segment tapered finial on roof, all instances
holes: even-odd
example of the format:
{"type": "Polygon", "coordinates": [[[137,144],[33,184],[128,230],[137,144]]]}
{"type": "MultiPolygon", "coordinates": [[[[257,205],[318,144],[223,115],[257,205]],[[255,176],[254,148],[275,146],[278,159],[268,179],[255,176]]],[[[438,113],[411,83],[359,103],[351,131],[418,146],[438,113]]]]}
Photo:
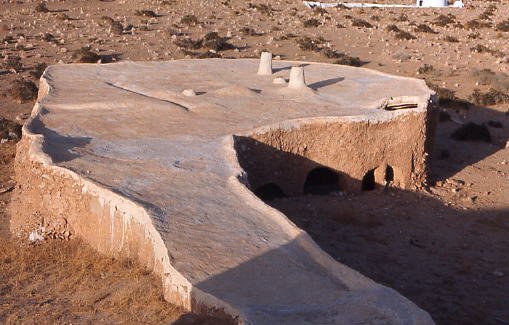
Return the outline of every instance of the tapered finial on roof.
{"type": "Polygon", "coordinates": [[[261,55],[259,67],[258,71],[258,75],[271,75],[272,73],[272,53],[268,52],[262,52],[261,55]]]}
{"type": "Polygon", "coordinates": [[[304,67],[302,66],[292,66],[290,73],[290,77],[289,81],[288,88],[295,88],[293,89],[306,88],[307,86],[305,80],[304,71],[304,67]]]}

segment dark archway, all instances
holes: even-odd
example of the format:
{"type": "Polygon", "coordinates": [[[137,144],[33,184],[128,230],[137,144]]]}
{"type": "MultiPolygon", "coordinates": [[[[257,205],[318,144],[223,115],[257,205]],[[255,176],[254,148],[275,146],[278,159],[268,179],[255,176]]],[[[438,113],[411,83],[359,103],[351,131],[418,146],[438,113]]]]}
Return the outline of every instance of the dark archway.
{"type": "Polygon", "coordinates": [[[286,197],[285,193],[283,191],[277,184],[273,183],[268,183],[258,188],[254,191],[255,195],[259,197],[261,200],[265,201],[269,201],[273,200],[277,198],[282,198],[286,197]]]}
{"type": "Polygon", "coordinates": [[[385,172],[385,184],[387,185],[393,182],[394,180],[394,170],[391,166],[387,165],[385,172]]]}
{"type": "Polygon", "coordinates": [[[340,191],[339,180],[339,174],[331,169],[323,167],[318,167],[309,172],[304,185],[304,194],[325,195],[334,192],[340,191]]]}
{"type": "Polygon", "coordinates": [[[374,190],[376,186],[374,169],[370,170],[365,174],[365,175],[362,180],[361,187],[362,191],[369,191],[374,190]]]}

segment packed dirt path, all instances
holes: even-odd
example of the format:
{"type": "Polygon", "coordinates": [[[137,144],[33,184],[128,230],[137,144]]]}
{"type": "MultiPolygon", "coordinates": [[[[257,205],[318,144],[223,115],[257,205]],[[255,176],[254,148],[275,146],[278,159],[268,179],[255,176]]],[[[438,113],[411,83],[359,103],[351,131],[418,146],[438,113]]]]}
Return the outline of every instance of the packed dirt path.
{"type": "MultiPolygon", "coordinates": [[[[433,178],[426,193],[411,193],[382,189],[357,195],[335,194],[323,197],[309,196],[270,202],[311,234],[323,249],[341,262],[382,283],[394,288],[426,310],[441,324],[508,324],[509,265],[503,249],[507,247],[509,219],[509,151],[506,147],[508,132],[509,77],[505,74],[509,68],[508,17],[509,5],[501,1],[465,1],[466,9],[371,10],[353,9],[308,10],[298,1],[134,1],[52,1],[38,7],[39,1],[2,1],[0,5],[0,116],[21,124],[31,111],[35,93],[31,82],[35,84],[45,66],[56,63],[137,60],[163,60],[219,56],[227,58],[257,57],[262,50],[269,50],[284,59],[329,62],[357,65],[399,75],[423,78],[440,93],[442,111],[431,170],[433,178]],[[467,133],[473,136],[450,138],[453,132],[470,121],[485,127],[467,133]],[[217,36],[204,38],[207,33],[216,31],[217,36]],[[29,83],[14,83],[22,79],[29,83]]],[[[8,216],[5,208],[9,201],[15,138],[6,134],[0,148],[0,202],[2,248],[0,259],[0,321],[10,323],[37,323],[41,318],[58,323],[167,323],[182,318],[182,312],[161,301],[157,281],[135,265],[98,256],[79,242],[53,242],[34,247],[19,247],[8,238],[8,216]],[[117,286],[123,295],[93,296],[92,292],[117,292],[117,286]],[[82,285],[81,278],[90,279],[94,286],[82,285]],[[142,306],[145,313],[135,312],[142,306]]]]}

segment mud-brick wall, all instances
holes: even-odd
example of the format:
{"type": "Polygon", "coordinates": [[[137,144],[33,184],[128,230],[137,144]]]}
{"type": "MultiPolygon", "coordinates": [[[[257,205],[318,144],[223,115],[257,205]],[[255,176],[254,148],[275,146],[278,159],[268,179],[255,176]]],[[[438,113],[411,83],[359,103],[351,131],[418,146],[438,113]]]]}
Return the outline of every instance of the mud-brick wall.
{"type": "Polygon", "coordinates": [[[426,162],[430,145],[428,137],[432,138],[434,131],[430,122],[432,114],[429,110],[404,115],[381,122],[341,120],[308,123],[289,129],[278,129],[259,134],[254,134],[248,137],[242,136],[235,137],[235,145],[242,168],[247,172],[249,184],[254,190],[266,184],[275,183],[288,195],[299,195],[303,193],[303,189],[308,173],[318,167],[327,167],[339,173],[340,188],[347,191],[360,191],[362,179],[369,171],[374,172],[376,182],[380,184],[384,183],[386,166],[393,167],[393,186],[404,189],[420,188],[426,181],[426,162]]]}

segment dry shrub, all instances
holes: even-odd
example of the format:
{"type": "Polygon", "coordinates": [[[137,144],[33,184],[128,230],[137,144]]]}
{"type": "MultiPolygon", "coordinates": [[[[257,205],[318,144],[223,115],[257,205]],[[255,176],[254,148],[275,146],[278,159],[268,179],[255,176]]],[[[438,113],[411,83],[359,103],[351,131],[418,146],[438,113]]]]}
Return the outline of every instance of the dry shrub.
{"type": "Polygon", "coordinates": [[[21,125],[17,123],[4,118],[0,117],[0,139],[10,139],[19,140],[21,137],[21,131],[22,127],[21,125]]]}
{"type": "Polygon", "coordinates": [[[203,44],[203,39],[199,39],[195,40],[188,38],[184,38],[182,39],[178,39],[174,41],[174,44],[179,47],[183,49],[190,50],[196,50],[202,48],[203,44]]]}
{"type": "Polygon", "coordinates": [[[102,16],[100,19],[100,21],[101,25],[109,27],[110,31],[115,34],[118,35],[122,34],[124,32],[124,28],[122,24],[120,22],[113,19],[107,16],[102,16]]]}
{"type": "Polygon", "coordinates": [[[333,49],[327,47],[325,48],[324,48],[322,52],[326,58],[333,59],[337,59],[341,58],[346,54],[342,53],[341,53],[333,49]]]}
{"type": "Polygon", "coordinates": [[[321,7],[316,7],[313,9],[313,13],[321,16],[329,14],[327,13],[329,12],[325,9],[321,7]]]}
{"type": "Polygon", "coordinates": [[[491,18],[491,16],[493,16],[497,10],[497,9],[496,5],[492,4],[490,4],[485,10],[484,12],[479,15],[479,19],[486,20],[490,20],[491,18]]]}
{"type": "Polygon", "coordinates": [[[478,80],[481,84],[485,85],[489,85],[495,89],[502,91],[509,91],[509,76],[505,73],[499,72],[495,72],[489,69],[484,69],[480,70],[474,70],[471,75],[478,80]]]}
{"type": "Polygon", "coordinates": [[[274,10],[270,4],[269,5],[265,4],[258,4],[248,3],[248,8],[250,9],[254,9],[265,15],[270,16],[272,15],[275,10],[274,10]]]}
{"type": "Polygon", "coordinates": [[[403,40],[409,40],[416,39],[416,37],[408,32],[406,31],[401,30],[400,28],[393,24],[390,25],[385,29],[390,32],[394,33],[396,39],[403,40]]]}
{"type": "Polygon", "coordinates": [[[359,57],[355,57],[347,55],[348,54],[343,54],[343,56],[339,59],[334,62],[334,64],[346,65],[350,66],[359,67],[365,64],[359,57]]]}
{"type": "Polygon", "coordinates": [[[44,63],[37,63],[32,71],[30,71],[30,74],[33,78],[38,79],[41,77],[47,67],[48,66],[44,63]]]}
{"type": "MultiPolygon", "coordinates": [[[[189,38],[178,39],[174,41],[177,46],[185,50],[195,50],[203,48],[207,48],[214,51],[222,51],[232,49],[235,47],[227,41],[229,40],[225,37],[221,37],[217,32],[209,32],[202,39],[198,39],[194,40],[189,38]]],[[[202,55],[212,55],[206,53],[202,55]]],[[[191,54],[190,52],[186,54],[191,54]]],[[[215,57],[220,57],[216,55],[215,57]]]]}
{"type": "Polygon", "coordinates": [[[47,42],[52,42],[56,43],[57,41],[57,40],[54,36],[53,34],[49,33],[45,33],[40,36],[41,39],[47,42]]]}
{"type": "Polygon", "coordinates": [[[455,23],[455,16],[451,14],[446,15],[440,14],[433,22],[433,24],[437,26],[444,27],[449,25],[455,23]]]}
{"type": "Polygon", "coordinates": [[[492,27],[492,24],[489,22],[484,22],[477,19],[474,19],[469,21],[463,26],[467,29],[470,30],[474,30],[484,28],[488,28],[492,27]]]}
{"type": "Polygon", "coordinates": [[[433,65],[427,64],[423,64],[425,65],[420,66],[417,71],[420,74],[426,74],[431,72],[435,70],[434,69],[433,65]]]}
{"type": "Polygon", "coordinates": [[[324,43],[325,43],[325,40],[321,38],[313,38],[306,36],[305,37],[297,39],[296,38],[296,42],[300,49],[304,51],[309,51],[320,52],[324,43]]]}
{"type": "Polygon", "coordinates": [[[408,16],[405,14],[400,14],[399,16],[394,19],[394,21],[399,22],[404,22],[408,21],[408,16]]]}
{"type": "Polygon", "coordinates": [[[47,8],[47,6],[45,2],[40,2],[42,3],[37,4],[35,8],[35,11],[41,13],[47,13],[51,11],[47,8]]]}
{"type": "Polygon", "coordinates": [[[203,46],[212,50],[217,51],[223,51],[227,50],[234,49],[234,46],[228,42],[228,38],[219,36],[220,35],[216,32],[209,32],[204,36],[203,41],[203,46]]]}
{"type": "Polygon", "coordinates": [[[190,14],[186,14],[188,15],[184,15],[180,20],[180,23],[187,25],[192,26],[199,24],[199,20],[198,19],[195,15],[190,14]]]}
{"type": "Polygon", "coordinates": [[[207,51],[194,56],[200,59],[213,58],[220,58],[222,57],[220,53],[209,51],[207,51]]]}
{"type": "Polygon", "coordinates": [[[317,19],[313,18],[309,19],[308,19],[304,21],[303,22],[303,26],[306,28],[313,27],[317,27],[321,24],[320,23],[317,19]]]}
{"type": "Polygon", "coordinates": [[[438,34],[437,32],[427,25],[425,24],[420,24],[415,28],[415,32],[427,33],[434,34],[438,34]]]}
{"type": "Polygon", "coordinates": [[[136,16],[140,16],[152,18],[158,17],[158,16],[154,11],[150,10],[136,10],[135,13],[136,16]]]}
{"type": "Polygon", "coordinates": [[[38,89],[34,82],[28,80],[22,79],[18,79],[13,82],[13,84],[9,90],[9,94],[12,99],[19,103],[25,103],[37,99],[38,89]]]}
{"type": "Polygon", "coordinates": [[[451,135],[452,138],[459,141],[479,141],[491,143],[491,136],[488,128],[484,125],[480,125],[473,122],[470,122],[464,125],[463,125],[454,131],[451,135]]]}
{"type": "Polygon", "coordinates": [[[94,52],[89,48],[88,47],[84,47],[74,51],[72,56],[74,60],[74,62],[83,63],[97,63],[100,59],[101,61],[101,56],[94,52]]]}
{"type": "Polygon", "coordinates": [[[20,72],[22,69],[22,64],[21,59],[19,56],[13,55],[9,55],[4,58],[3,67],[3,68],[8,70],[12,70],[16,72],[20,72]]]}
{"type": "Polygon", "coordinates": [[[493,50],[481,44],[479,44],[471,48],[471,51],[479,53],[487,53],[492,55],[496,57],[503,57],[506,55],[502,52],[497,50],[493,50]]]}
{"type": "Polygon", "coordinates": [[[457,38],[453,36],[447,35],[449,36],[446,36],[444,40],[448,42],[455,43],[459,43],[459,42],[458,38],[457,38]]]}
{"type": "Polygon", "coordinates": [[[412,55],[407,52],[399,50],[400,51],[395,52],[392,56],[393,59],[398,60],[404,62],[402,61],[407,61],[411,59],[412,57],[412,55]]]}
{"type": "Polygon", "coordinates": [[[247,26],[243,27],[238,31],[242,34],[246,36],[260,36],[264,34],[262,33],[258,33],[254,28],[247,26]]]}
{"type": "Polygon", "coordinates": [[[470,96],[469,99],[476,104],[479,105],[487,106],[501,104],[505,103],[509,103],[509,95],[506,93],[496,89],[492,88],[486,92],[482,92],[478,89],[475,89],[470,96]]]}
{"type": "Polygon", "coordinates": [[[496,30],[499,31],[505,32],[509,32],[509,20],[504,20],[496,25],[496,30]]]}
{"type": "Polygon", "coordinates": [[[373,25],[368,22],[365,20],[358,18],[354,18],[352,21],[352,26],[356,27],[365,28],[373,28],[373,25]]]}
{"type": "Polygon", "coordinates": [[[458,98],[453,90],[438,86],[427,81],[427,84],[430,89],[434,90],[438,98],[438,103],[441,107],[452,110],[458,112],[464,111],[470,109],[470,104],[468,101],[464,100],[458,98]]]}

